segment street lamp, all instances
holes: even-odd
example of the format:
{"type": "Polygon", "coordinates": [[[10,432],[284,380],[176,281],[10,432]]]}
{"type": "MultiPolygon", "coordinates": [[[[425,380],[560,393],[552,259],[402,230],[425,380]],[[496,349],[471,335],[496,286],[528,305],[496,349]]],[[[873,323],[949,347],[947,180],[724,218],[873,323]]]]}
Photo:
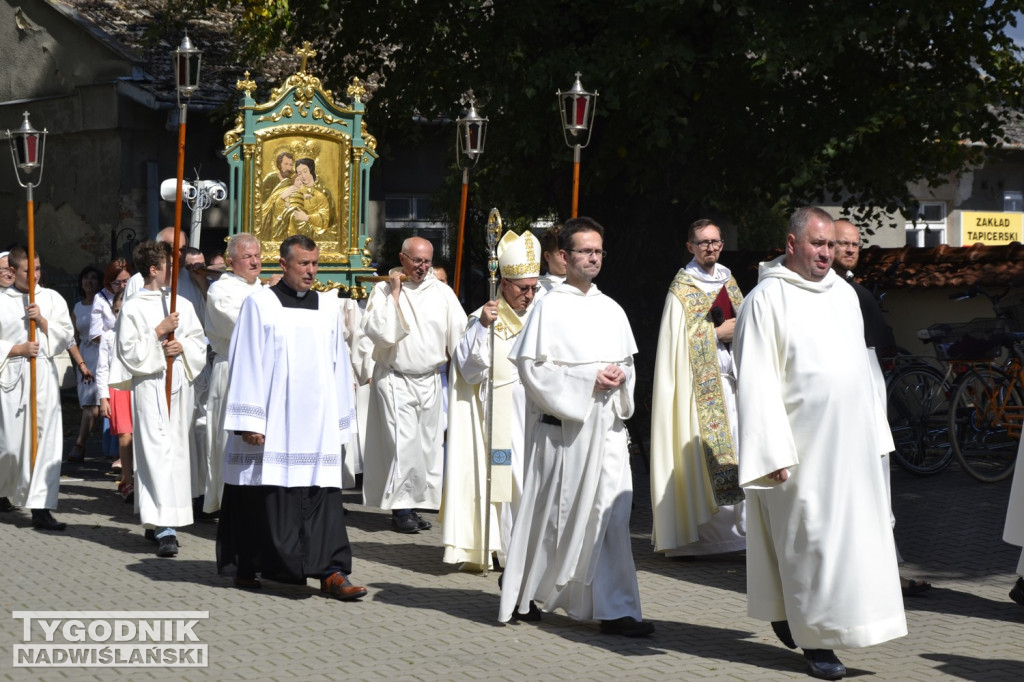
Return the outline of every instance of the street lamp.
{"type": "MultiPolygon", "coordinates": [[[[176,312],[176,304],[179,266],[179,251],[177,247],[181,232],[182,204],[182,195],[184,176],[184,164],[187,109],[189,100],[199,86],[199,76],[202,52],[194,47],[186,33],[180,46],[171,53],[174,69],[177,102],[179,110],[179,118],[174,235],[172,254],[172,272],[170,306],[170,313],[176,312]]],[[[171,405],[173,358],[168,358],[166,377],[166,392],[168,411],[171,405]]],[[[168,340],[174,339],[173,332],[168,336],[168,340]]]]}
{"type": "Polygon", "coordinates": [[[584,90],[580,80],[581,72],[575,72],[576,79],[570,90],[564,93],[559,90],[556,94],[559,100],[564,137],[567,145],[574,149],[574,166],[571,217],[575,218],[578,214],[579,171],[580,163],[580,150],[589,144],[598,92],[591,93],[584,90]]]}
{"type": "Polygon", "coordinates": [[[475,166],[484,150],[487,123],[488,119],[479,116],[475,108],[475,99],[471,93],[469,99],[469,109],[465,116],[457,120],[457,133],[456,156],[457,166],[462,172],[462,182],[459,226],[456,249],[456,260],[454,276],[454,289],[457,297],[459,296],[465,222],[467,207],[469,169],[475,166]],[[464,163],[462,159],[463,154],[469,160],[464,163]]]}
{"type": "MultiPolygon", "coordinates": [[[[28,291],[30,305],[35,303],[35,239],[33,189],[40,184],[43,170],[43,155],[47,130],[39,131],[33,128],[29,120],[29,112],[23,112],[24,120],[20,128],[14,131],[7,130],[17,180],[20,186],[26,189],[27,197],[27,247],[28,269],[28,291]],[[38,169],[38,176],[34,175],[38,169]]],[[[30,375],[30,391],[29,400],[30,408],[31,454],[30,471],[34,471],[37,447],[37,410],[36,401],[37,389],[35,357],[29,357],[30,375]]],[[[31,344],[36,341],[36,322],[30,319],[28,339],[31,344]]]]}

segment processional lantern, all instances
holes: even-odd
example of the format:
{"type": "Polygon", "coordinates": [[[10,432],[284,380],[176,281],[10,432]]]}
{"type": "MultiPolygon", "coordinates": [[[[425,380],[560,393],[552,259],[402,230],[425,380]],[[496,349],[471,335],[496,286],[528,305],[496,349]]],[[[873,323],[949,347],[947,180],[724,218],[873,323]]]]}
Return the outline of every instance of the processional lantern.
{"type": "Polygon", "coordinates": [[[580,78],[581,72],[575,72],[576,80],[568,92],[557,91],[564,137],[566,144],[574,150],[574,169],[571,217],[578,217],[578,203],[580,151],[589,144],[592,130],[592,125],[596,106],[597,92],[590,93],[583,88],[580,78]]]}
{"type": "MultiPolygon", "coordinates": [[[[10,143],[16,178],[20,186],[26,189],[28,288],[29,303],[34,303],[36,285],[34,264],[36,260],[33,189],[40,184],[43,170],[43,155],[47,130],[37,131],[30,122],[27,110],[22,124],[19,129],[7,132],[10,143]]],[[[30,471],[34,471],[38,446],[36,357],[29,357],[29,382],[30,428],[31,438],[30,471]]],[[[29,319],[28,340],[33,343],[36,339],[36,321],[29,319]]]]}
{"type": "Polygon", "coordinates": [[[456,158],[457,166],[462,172],[462,182],[459,226],[456,245],[456,261],[454,275],[454,291],[459,297],[461,279],[463,246],[467,206],[469,169],[476,165],[484,151],[488,119],[479,115],[476,110],[474,97],[471,92],[468,97],[469,109],[465,115],[457,120],[456,158]],[[463,162],[464,155],[469,161],[463,162]]]}

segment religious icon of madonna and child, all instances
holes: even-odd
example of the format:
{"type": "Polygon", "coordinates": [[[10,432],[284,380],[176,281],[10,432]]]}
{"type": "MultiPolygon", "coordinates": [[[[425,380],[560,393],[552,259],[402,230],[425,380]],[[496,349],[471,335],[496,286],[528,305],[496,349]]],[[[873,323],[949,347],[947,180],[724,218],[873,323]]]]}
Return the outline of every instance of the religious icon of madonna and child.
{"type": "Polygon", "coordinates": [[[309,152],[319,151],[319,145],[311,145],[306,142],[287,146],[279,146],[276,153],[269,157],[266,165],[273,164],[272,168],[263,178],[261,184],[262,204],[262,229],[260,235],[263,240],[279,242],[291,235],[301,234],[318,241],[327,238],[337,238],[338,214],[328,179],[317,175],[317,158],[309,152]]]}

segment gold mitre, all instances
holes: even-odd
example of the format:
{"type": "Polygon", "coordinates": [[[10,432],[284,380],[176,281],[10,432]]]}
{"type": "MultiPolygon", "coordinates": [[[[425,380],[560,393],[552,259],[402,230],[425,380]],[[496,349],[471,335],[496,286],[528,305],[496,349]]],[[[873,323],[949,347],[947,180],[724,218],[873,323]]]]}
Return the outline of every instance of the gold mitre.
{"type": "Polygon", "coordinates": [[[509,279],[520,279],[540,276],[540,267],[539,256],[541,252],[541,246],[539,241],[528,229],[521,236],[509,230],[502,237],[497,246],[498,261],[502,277],[509,279]]]}

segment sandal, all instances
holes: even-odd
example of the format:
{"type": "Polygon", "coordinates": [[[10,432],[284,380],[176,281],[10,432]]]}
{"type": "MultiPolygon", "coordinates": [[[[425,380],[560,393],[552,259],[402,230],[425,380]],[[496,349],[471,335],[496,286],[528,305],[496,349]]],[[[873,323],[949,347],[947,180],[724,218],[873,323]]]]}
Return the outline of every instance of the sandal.
{"type": "Polygon", "coordinates": [[[120,482],[118,484],[118,491],[122,498],[123,502],[128,503],[132,503],[134,499],[134,484],[130,481],[126,483],[120,482]]]}
{"type": "Polygon", "coordinates": [[[72,448],[67,457],[67,462],[76,464],[84,462],[85,458],[84,447],[81,445],[76,443],[72,448]]]}

